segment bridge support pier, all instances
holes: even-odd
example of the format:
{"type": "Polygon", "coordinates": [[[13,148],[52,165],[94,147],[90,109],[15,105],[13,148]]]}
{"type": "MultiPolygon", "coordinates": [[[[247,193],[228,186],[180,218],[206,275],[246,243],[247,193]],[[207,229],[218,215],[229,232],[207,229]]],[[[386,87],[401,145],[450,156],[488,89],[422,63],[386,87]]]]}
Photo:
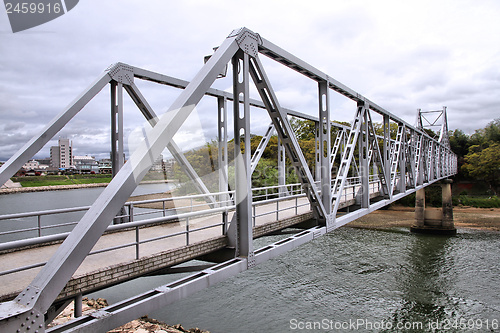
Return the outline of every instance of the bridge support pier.
{"type": "Polygon", "coordinates": [[[411,231],[415,233],[437,234],[446,235],[455,235],[456,231],[453,220],[453,210],[451,190],[451,186],[452,180],[446,179],[441,182],[442,196],[442,210],[426,210],[425,201],[425,188],[416,191],[415,216],[415,225],[411,226],[411,231]]]}

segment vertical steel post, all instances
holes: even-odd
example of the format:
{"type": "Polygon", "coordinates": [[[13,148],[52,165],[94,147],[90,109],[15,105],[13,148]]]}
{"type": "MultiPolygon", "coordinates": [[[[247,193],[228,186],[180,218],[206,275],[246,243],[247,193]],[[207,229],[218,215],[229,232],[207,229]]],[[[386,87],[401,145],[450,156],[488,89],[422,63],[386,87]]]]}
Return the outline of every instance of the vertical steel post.
{"type": "Polygon", "coordinates": [[[113,178],[119,171],[124,164],[123,149],[123,84],[112,80],[111,85],[111,146],[112,172],[113,178]]]}
{"type": "Polygon", "coordinates": [[[430,182],[434,180],[435,180],[435,171],[434,173],[435,167],[435,153],[434,146],[435,146],[433,141],[429,140],[428,143],[429,144],[427,160],[428,170],[428,181],[430,182]]]}
{"type": "MultiPolygon", "coordinates": [[[[228,169],[227,152],[227,99],[223,97],[219,97],[217,100],[218,102],[218,156],[219,178],[219,192],[224,192],[228,191],[228,177],[227,173],[228,169]]],[[[221,195],[221,201],[225,201],[227,199],[221,195]]]]}
{"type": "Polygon", "coordinates": [[[278,177],[279,193],[279,197],[282,197],[286,195],[287,190],[285,186],[286,184],[286,166],[285,162],[286,160],[285,149],[282,142],[280,138],[278,136],[278,177]]]}
{"type": "Polygon", "coordinates": [[[369,174],[368,151],[368,140],[369,136],[368,127],[368,117],[369,107],[366,107],[361,118],[362,122],[358,139],[359,163],[359,174],[361,187],[358,193],[359,193],[357,199],[362,208],[369,208],[369,174]]]}
{"type": "Polygon", "coordinates": [[[320,122],[315,122],[315,145],[314,143],[315,151],[315,169],[314,180],[316,181],[320,181],[321,179],[321,163],[320,136],[321,126],[320,122]]]}
{"type": "MultiPolygon", "coordinates": [[[[123,83],[112,80],[110,85],[111,89],[111,145],[112,177],[116,176],[124,164],[123,135],[123,83]]],[[[124,217],[120,218],[115,218],[113,223],[117,224],[126,222],[124,217]]],[[[117,215],[122,216],[126,214],[124,206],[119,211],[117,215]]]]}
{"type": "Polygon", "coordinates": [[[325,208],[325,213],[329,216],[332,211],[331,180],[331,160],[330,156],[331,148],[331,127],[329,101],[329,90],[327,81],[322,81],[318,83],[319,107],[319,155],[316,155],[316,160],[320,165],[320,176],[321,196],[322,202],[325,208]]]}
{"type": "Polygon", "coordinates": [[[80,293],[76,295],[74,299],[74,317],[77,318],[82,316],[82,306],[83,308],[82,299],[82,294],[80,293]]]}
{"type": "Polygon", "coordinates": [[[406,149],[408,146],[407,134],[407,130],[406,125],[402,124],[403,127],[400,139],[400,143],[398,159],[398,165],[400,173],[400,176],[398,185],[398,189],[400,193],[402,193],[406,192],[406,149]]]}
{"type": "Polygon", "coordinates": [[[240,49],[232,59],[233,71],[233,87],[234,99],[233,103],[234,121],[234,137],[235,175],[236,179],[235,184],[236,222],[237,241],[236,248],[236,255],[241,256],[248,257],[248,266],[254,266],[253,251],[253,243],[251,216],[252,210],[251,180],[250,141],[249,86],[249,55],[240,49]],[[243,100],[243,106],[239,101],[243,100]]]}
{"type": "Polygon", "coordinates": [[[387,194],[389,198],[392,198],[392,194],[391,190],[393,186],[391,182],[392,182],[391,172],[390,147],[391,138],[390,131],[390,120],[388,115],[384,114],[383,117],[383,134],[384,138],[383,143],[383,150],[382,154],[383,170],[384,174],[387,184],[388,191],[389,193],[387,194]]]}
{"type": "MultiPolygon", "coordinates": [[[[218,109],[218,158],[219,180],[219,192],[224,192],[219,195],[219,207],[227,206],[229,198],[227,192],[229,188],[228,181],[228,163],[227,158],[228,154],[227,147],[227,99],[224,97],[217,97],[218,109]]],[[[225,210],[222,214],[222,220],[223,224],[222,228],[223,234],[226,234],[228,223],[228,214],[225,210]]]]}

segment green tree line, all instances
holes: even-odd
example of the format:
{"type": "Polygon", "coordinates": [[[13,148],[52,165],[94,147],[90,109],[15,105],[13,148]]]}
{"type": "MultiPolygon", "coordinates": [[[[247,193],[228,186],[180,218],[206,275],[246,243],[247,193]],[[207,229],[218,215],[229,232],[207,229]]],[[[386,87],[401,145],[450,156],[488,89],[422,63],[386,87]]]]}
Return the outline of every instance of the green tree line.
{"type": "MultiPolygon", "coordinates": [[[[456,176],[457,180],[481,181],[486,183],[493,194],[498,193],[500,174],[500,118],[490,122],[486,127],[476,130],[471,136],[458,129],[448,132],[452,151],[456,153],[458,157],[459,174],[456,176]]],[[[207,142],[204,146],[185,153],[186,157],[210,190],[218,191],[218,145],[216,141],[207,142]]],[[[264,151],[262,157],[252,178],[253,186],[260,187],[274,185],[278,183],[277,157],[278,153],[278,137],[273,135],[264,151]]],[[[315,122],[291,118],[291,123],[311,172],[313,172],[315,156],[315,122]]],[[[175,164],[171,177],[188,184],[189,180],[179,165],[175,164]]],[[[251,155],[255,152],[263,136],[252,135],[250,141],[251,155]]],[[[297,182],[297,176],[287,160],[287,183],[297,182]]],[[[234,139],[228,143],[227,156],[227,161],[234,161],[234,139]]],[[[229,165],[230,187],[234,189],[234,167],[229,165]]],[[[397,125],[391,123],[390,134],[394,140],[397,130],[397,125]]],[[[332,145],[338,130],[335,126],[332,130],[332,145]]],[[[382,132],[381,124],[375,124],[375,131],[382,132]]],[[[186,186],[185,192],[194,192],[194,187],[186,186]]],[[[241,148],[245,149],[243,142],[241,148]]]]}
{"type": "Polygon", "coordinates": [[[450,143],[452,151],[456,153],[458,157],[459,174],[457,176],[458,179],[467,179],[475,181],[484,181],[488,186],[490,191],[496,195],[500,184],[500,118],[497,118],[486,125],[484,128],[476,130],[472,135],[465,134],[462,130],[458,129],[449,132],[450,143]]]}

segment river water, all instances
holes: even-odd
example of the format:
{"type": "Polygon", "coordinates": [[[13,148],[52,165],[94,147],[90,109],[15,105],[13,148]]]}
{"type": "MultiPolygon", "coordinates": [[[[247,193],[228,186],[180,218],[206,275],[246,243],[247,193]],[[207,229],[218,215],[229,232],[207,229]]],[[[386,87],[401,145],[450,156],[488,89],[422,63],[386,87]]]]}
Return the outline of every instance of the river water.
{"type": "MultiPolygon", "coordinates": [[[[500,233],[462,230],[454,237],[416,235],[403,228],[384,231],[343,227],[278,257],[174,304],[149,314],[153,318],[172,324],[181,323],[186,327],[198,327],[215,332],[462,332],[499,332],[500,308],[500,233]]],[[[103,297],[114,302],[169,282],[182,275],[143,278],[90,296],[103,297]]],[[[256,248],[286,236],[273,236],[255,240],[256,248]]]]}
{"type": "MultiPolygon", "coordinates": [[[[94,188],[86,188],[66,190],[39,192],[29,192],[0,195],[0,215],[40,211],[65,208],[71,208],[91,205],[103,191],[105,187],[96,187],[94,188]]],[[[20,218],[3,221],[0,221],[0,232],[32,228],[36,227],[38,222],[36,217],[29,217],[27,218],[20,218]]],[[[47,226],[68,222],[77,222],[84,215],[84,211],[52,215],[46,215],[41,218],[41,226],[47,226]]],[[[150,184],[141,184],[133,191],[132,196],[154,193],[160,193],[168,191],[172,188],[172,184],[168,183],[154,183],[150,184]]],[[[38,236],[36,231],[27,231],[21,233],[0,235],[0,243],[38,236]]],[[[56,227],[42,230],[42,236],[52,234],[66,232],[71,230],[73,226],[56,227]]],[[[140,209],[136,208],[137,213],[140,209]]]]}
{"type": "MultiPolygon", "coordinates": [[[[358,229],[343,227],[192,296],[149,314],[153,318],[172,324],[180,323],[185,327],[199,327],[212,332],[433,332],[500,332],[500,233],[460,228],[457,236],[433,236],[412,234],[405,228],[382,230],[358,229]]],[[[176,274],[141,278],[88,296],[93,298],[102,297],[113,303],[175,280],[188,274],[176,274]]],[[[68,197],[83,205],[93,191],[98,195],[102,189],[51,192],[61,197],[57,200],[47,200],[47,192],[36,194],[28,204],[35,209],[48,209],[42,202],[68,207],[68,197]]],[[[256,249],[287,236],[279,235],[257,239],[253,244],[256,249]]],[[[0,196],[1,209],[9,208],[15,211],[14,196],[0,196]]],[[[134,193],[155,192],[151,188],[134,193]]],[[[17,203],[22,208],[27,202],[23,194],[23,203],[17,203]]]]}

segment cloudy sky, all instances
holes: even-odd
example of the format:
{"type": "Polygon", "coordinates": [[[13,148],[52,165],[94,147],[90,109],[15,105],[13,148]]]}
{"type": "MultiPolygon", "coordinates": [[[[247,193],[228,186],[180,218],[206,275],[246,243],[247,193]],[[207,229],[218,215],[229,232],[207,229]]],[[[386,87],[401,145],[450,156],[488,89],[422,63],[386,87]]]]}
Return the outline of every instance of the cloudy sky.
{"type": "MultiPolygon", "coordinates": [[[[416,109],[435,110],[447,105],[450,130],[458,128],[470,134],[500,115],[500,0],[340,1],[269,1],[189,0],[177,1],[83,0],[70,12],[46,24],[18,33],[12,33],[5,9],[0,10],[0,161],[6,160],[85,89],[110,64],[122,62],[190,81],[202,66],[204,56],[212,53],[212,48],[219,45],[233,29],[245,26],[314,66],[412,124],[414,123],[416,109]]],[[[48,146],[55,144],[59,135],[72,139],[75,155],[109,156],[109,89],[105,89],[90,103],[45,147],[35,157],[49,156],[48,146]]],[[[282,105],[311,114],[317,113],[316,84],[265,59],[266,69],[282,105]]],[[[175,138],[181,147],[191,148],[215,137],[216,102],[207,97],[175,138]]],[[[175,89],[141,82],[138,86],[159,115],[165,111],[179,92],[175,89]]],[[[355,104],[343,97],[331,96],[332,119],[348,121],[354,116],[355,104]]],[[[142,117],[127,98],[125,112],[125,131],[128,136],[144,123],[142,117]]],[[[252,116],[252,132],[259,134],[264,131],[269,120],[257,111],[252,116]]],[[[231,81],[222,79],[215,83],[216,88],[231,91],[231,81]]]]}

